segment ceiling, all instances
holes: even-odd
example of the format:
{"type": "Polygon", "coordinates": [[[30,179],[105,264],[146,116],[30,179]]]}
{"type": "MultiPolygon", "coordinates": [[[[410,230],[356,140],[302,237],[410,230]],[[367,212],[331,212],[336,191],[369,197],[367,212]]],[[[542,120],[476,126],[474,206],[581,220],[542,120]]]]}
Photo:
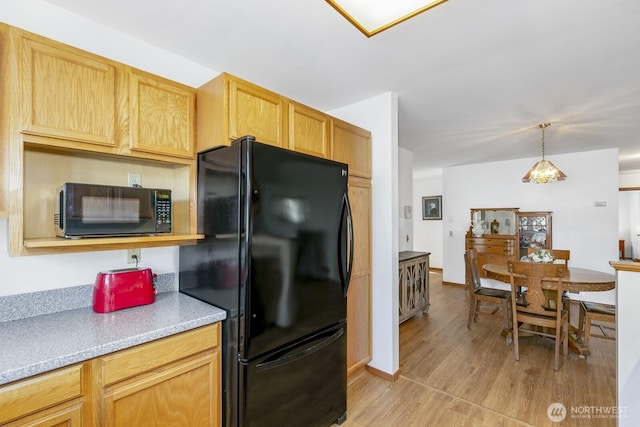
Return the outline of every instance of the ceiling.
{"type": "Polygon", "coordinates": [[[619,147],[620,170],[640,170],[640,2],[636,0],[452,0],[368,39],[323,0],[47,0],[48,2],[175,53],[213,70],[225,71],[325,112],[390,91],[399,97],[399,145],[413,152],[414,170],[419,174],[455,165],[541,156],[541,122],[551,122],[545,133],[546,155],[619,147]]]}

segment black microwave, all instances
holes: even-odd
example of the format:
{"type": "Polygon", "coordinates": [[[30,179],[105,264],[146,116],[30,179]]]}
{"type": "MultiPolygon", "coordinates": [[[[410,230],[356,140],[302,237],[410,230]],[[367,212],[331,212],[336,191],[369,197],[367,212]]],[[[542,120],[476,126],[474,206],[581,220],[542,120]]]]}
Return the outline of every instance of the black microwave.
{"type": "Polygon", "coordinates": [[[68,238],[119,236],[152,235],[159,233],[170,233],[172,229],[172,205],[171,190],[136,187],[128,187],[75,183],[66,183],[56,192],[54,214],[54,225],[57,236],[68,238]]]}

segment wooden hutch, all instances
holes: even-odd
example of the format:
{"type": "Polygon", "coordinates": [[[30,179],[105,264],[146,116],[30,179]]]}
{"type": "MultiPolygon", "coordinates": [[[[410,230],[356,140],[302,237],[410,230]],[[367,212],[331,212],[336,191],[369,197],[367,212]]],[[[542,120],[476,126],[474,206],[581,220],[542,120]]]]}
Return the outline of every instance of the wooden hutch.
{"type": "MultiPolygon", "coordinates": [[[[529,248],[533,247],[541,249],[552,249],[552,233],[551,212],[522,212],[517,208],[472,208],[470,212],[470,226],[466,236],[465,249],[474,248],[478,251],[478,261],[480,266],[490,263],[495,264],[506,264],[508,260],[518,260],[527,254],[529,248]]],[[[487,277],[485,272],[480,268],[482,277],[487,277]]]]}

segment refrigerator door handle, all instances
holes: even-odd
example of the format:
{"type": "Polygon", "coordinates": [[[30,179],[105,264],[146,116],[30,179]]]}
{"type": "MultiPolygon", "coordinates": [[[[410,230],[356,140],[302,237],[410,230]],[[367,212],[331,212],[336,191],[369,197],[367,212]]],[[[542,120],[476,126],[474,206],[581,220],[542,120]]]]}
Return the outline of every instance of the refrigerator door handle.
{"type": "Polygon", "coordinates": [[[340,338],[344,333],[344,327],[342,327],[329,337],[322,337],[323,339],[318,343],[308,347],[300,351],[280,357],[257,364],[256,369],[258,372],[277,367],[305,357],[312,353],[320,350],[340,338]]]}
{"type": "Polygon", "coordinates": [[[348,195],[345,193],[343,197],[341,219],[346,218],[346,231],[342,225],[345,223],[341,220],[339,230],[338,257],[339,273],[344,295],[345,297],[348,291],[352,270],[354,254],[354,235],[351,210],[348,195]],[[348,258],[346,267],[343,264],[343,239],[348,239],[348,245],[347,254],[348,258]]]}

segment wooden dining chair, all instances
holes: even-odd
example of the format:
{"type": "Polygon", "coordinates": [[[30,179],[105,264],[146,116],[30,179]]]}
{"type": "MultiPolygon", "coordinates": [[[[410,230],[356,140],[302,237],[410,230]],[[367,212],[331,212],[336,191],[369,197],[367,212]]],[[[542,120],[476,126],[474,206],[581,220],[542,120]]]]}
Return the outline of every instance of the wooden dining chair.
{"type": "Polygon", "coordinates": [[[570,258],[570,250],[554,249],[542,249],[528,248],[528,255],[533,253],[537,251],[545,251],[551,253],[555,260],[560,260],[564,261],[564,264],[568,265],[570,258]]]}
{"type": "MultiPolygon", "coordinates": [[[[490,304],[494,309],[486,314],[495,314],[498,309],[502,308],[505,332],[510,330],[510,291],[503,289],[498,289],[493,287],[489,287],[493,279],[485,280],[485,287],[483,284],[480,275],[477,253],[476,248],[470,248],[465,251],[464,255],[466,270],[466,277],[467,287],[470,297],[470,306],[467,327],[471,328],[472,323],[476,322],[478,314],[485,313],[479,309],[482,302],[490,304]]],[[[510,335],[506,338],[510,341],[510,335]]],[[[499,282],[503,286],[506,284],[499,282]]]]}
{"type": "Polygon", "coordinates": [[[508,261],[508,269],[510,278],[513,330],[513,336],[515,359],[519,361],[519,332],[553,338],[555,342],[554,359],[554,371],[559,369],[559,353],[561,344],[565,357],[568,352],[568,312],[564,309],[562,296],[563,288],[563,279],[566,274],[567,267],[563,264],[508,261]],[[551,279],[557,282],[554,290],[543,291],[543,279],[547,280],[551,279]],[[519,298],[517,290],[519,286],[526,287],[523,298],[519,298]]]}
{"type": "MultiPolygon", "coordinates": [[[[585,301],[580,301],[579,328],[579,334],[582,342],[586,348],[589,348],[589,344],[591,333],[592,322],[596,321],[615,324],[616,316],[616,309],[615,305],[585,301]]],[[[615,334],[607,334],[606,330],[607,329],[598,324],[602,334],[592,335],[594,337],[611,340],[615,340],[615,334]]]]}

